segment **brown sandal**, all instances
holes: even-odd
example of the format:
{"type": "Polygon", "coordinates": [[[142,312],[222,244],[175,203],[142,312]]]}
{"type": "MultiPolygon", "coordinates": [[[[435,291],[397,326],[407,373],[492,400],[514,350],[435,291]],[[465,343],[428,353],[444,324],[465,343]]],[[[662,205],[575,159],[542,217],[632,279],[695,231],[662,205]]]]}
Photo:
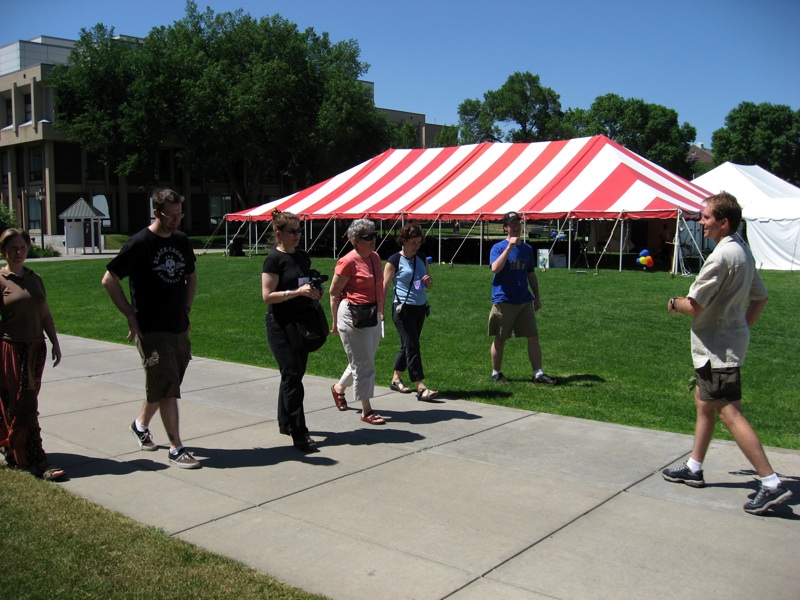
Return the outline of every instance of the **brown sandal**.
{"type": "Polygon", "coordinates": [[[335,384],[331,386],[331,391],[336,406],[339,411],[346,411],[348,407],[344,393],[335,392],[335,384]]]}
{"type": "Polygon", "coordinates": [[[373,410],[368,413],[364,414],[360,417],[363,422],[374,425],[384,425],[385,421],[380,415],[373,410]]]}

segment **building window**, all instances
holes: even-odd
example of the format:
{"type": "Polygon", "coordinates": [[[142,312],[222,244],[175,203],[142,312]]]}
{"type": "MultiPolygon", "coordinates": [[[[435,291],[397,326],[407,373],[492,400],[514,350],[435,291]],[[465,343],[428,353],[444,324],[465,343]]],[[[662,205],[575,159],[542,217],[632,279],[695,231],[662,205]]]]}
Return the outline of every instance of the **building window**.
{"type": "Polygon", "coordinates": [[[42,230],[42,208],[40,199],[35,196],[37,195],[28,195],[27,199],[28,225],[28,229],[37,230],[42,230]]]}
{"type": "Polygon", "coordinates": [[[42,181],[43,177],[42,147],[31,147],[29,154],[29,182],[38,182],[42,181]]]}
{"type": "Polygon", "coordinates": [[[163,182],[171,182],[171,152],[168,150],[160,150],[158,153],[158,160],[157,171],[155,174],[155,180],[163,182]]]}
{"type": "Polygon", "coordinates": [[[5,115],[3,125],[3,127],[10,126],[13,124],[13,106],[12,101],[9,97],[9,99],[5,99],[5,115]]]}
{"type": "Polygon", "coordinates": [[[99,158],[87,154],[87,159],[86,178],[89,180],[94,180],[105,181],[105,166],[99,158]]]}
{"type": "Polygon", "coordinates": [[[9,153],[6,151],[2,151],[0,154],[0,177],[3,185],[7,185],[9,180],[10,164],[9,153]]]}
{"type": "Polygon", "coordinates": [[[210,196],[210,225],[215,226],[221,223],[225,214],[231,213],[231,196],[227,195],[222,196],[210,196]]]}
{"type": "Polygon", "coordinates": [[[32,98],[31,94],[24,94],[24,107],[25,113],[24,122],[27,123],[32,121],[32,98]]]}

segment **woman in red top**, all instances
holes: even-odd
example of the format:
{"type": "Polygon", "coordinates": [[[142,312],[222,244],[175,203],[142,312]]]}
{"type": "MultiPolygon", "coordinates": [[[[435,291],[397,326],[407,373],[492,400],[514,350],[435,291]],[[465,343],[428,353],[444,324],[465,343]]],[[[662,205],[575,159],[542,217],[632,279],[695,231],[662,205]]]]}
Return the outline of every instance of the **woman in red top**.
{"type": "Polygon", "coordinates": [[[383,271],[380,258],[375,251],[376,239],[374,223],[366,219],[357,219],[348,227],[347,236],[354,249],[337,262],[330,288],[331,311],[333,324],[331,334],[339,334],[348,359],[348,365],[338,382],[330,387],[336,406],[342,411],[348,409],[344,390],[352,385],[355,400],[362,403],[361,421],[374,425],[383,425],[386,421],[371,408],[370,399],[374,396],[375,378],[375,357],[381,336],[383,296],[383,271]],[[356,313],[363,313],[366,318],[359,322],[356,313]]]}
{"type": "Polygon", "coordinates": [[[0,253],[8,263],[0,271],[0,414],[0,448],[10,466],[28,471],[38,477],[48,480],[56,480],[66,475],[63,469],[49,465],[42,445],[41,432],[38,420],[38,397],[47,356],[45,333],[53,346],[51,352],[54,367],[59,364],[62,356],[53,318],[49,308],[43,283],[38,275],[23,265],[31,245],[29,234],[21,229],[11,228],[0,234],[0,253]]]}

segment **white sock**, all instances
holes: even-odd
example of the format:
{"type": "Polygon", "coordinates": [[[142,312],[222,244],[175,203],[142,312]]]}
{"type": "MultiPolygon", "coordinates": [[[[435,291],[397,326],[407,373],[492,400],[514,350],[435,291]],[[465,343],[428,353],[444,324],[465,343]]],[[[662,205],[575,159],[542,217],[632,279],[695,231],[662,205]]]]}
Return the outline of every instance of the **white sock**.
{"type": "Polygon", "coordinates": [[[692,473],[696,473],[702,470],[702,463],[697,461],[691,457],[687,460],[686,464],[689,469],[692,473]]]}
{"type": "Polygon", "coordinates": [[[501,373],[501,371],[495,370],[493,368],[492,375],[493,376],[495,376],[501,373]]]}
{"type": "Polygon", "coordinates": [[[179,446],[181,447],[171,448],[170,450],[170,454],[174,456],[177,456],[181,451],[184,447],[185,446],[179,446]]]}
{"type": "Polygon", "coordinates": [[[534,374],[534,378],[538,378],[545,373],[542,371],[544,370],[540,369],[534,374]]]}
{"type": "Polygon", "coordinates": [[[141,433],[148,431],[148,428],[141,424],[138,420],[139,419],[135,419],[134,423],[137,430],[141,433]]]}
{"type": "Polygon", "coordinates": [[[774,490],[778,487],[781,482],[780,478],[779,478],[775,472],[771,475],[763,478],[761,478],[762,485],[770,490],[774,490]]]}

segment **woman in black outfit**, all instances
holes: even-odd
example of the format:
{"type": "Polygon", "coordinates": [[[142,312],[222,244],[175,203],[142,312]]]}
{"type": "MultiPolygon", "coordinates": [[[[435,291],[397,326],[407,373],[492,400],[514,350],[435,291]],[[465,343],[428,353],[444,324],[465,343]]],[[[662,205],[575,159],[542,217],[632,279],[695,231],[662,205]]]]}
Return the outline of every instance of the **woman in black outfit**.
{"type": "Polygon", "coordinates": [[[267,340],[280,369],[281,377],[278,399],[278,423],[280,432],[291,436],[295,447],[304,452],[314,452],[315,441],[309,436],[303,408],[304,390],[302,379],[306,370],[308,354],[292,327],[296,316],[315,309],[313,303],[319,300],[322,292],[311,284],[311,262],[307,252],[298,248],[301,234],[300,221],[296,215],[276,210],[272,214],[273,231],[276,244],[265,260],[262,272],[262,297],[268,308],[266,319],[266,330],[267,340]]]}

